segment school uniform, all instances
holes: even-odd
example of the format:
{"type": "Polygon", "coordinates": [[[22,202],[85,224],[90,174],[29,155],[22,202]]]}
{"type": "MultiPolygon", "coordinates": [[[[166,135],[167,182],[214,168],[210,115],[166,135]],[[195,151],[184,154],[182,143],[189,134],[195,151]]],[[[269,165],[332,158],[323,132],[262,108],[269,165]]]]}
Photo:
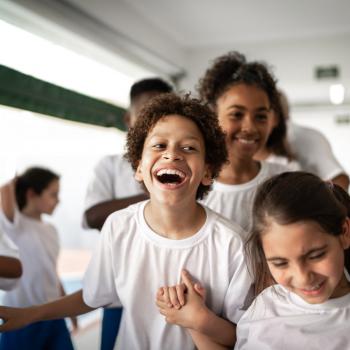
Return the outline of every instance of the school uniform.
{"type": "Polygon", "coordinates": [[[172,240],[155,233],[147,224],[144,217],[144,208],[148,201],[143,201],[110,215],[102,229],[100,242],[84,276],[83,287],[83,298],[85,303],[94,308],[117,303],[124,308],[120,331],[117,340],[117,348],[131,350],[194,349],[193,341],[186,330],[181,327],[168,324],[160,313],[155,303],[156,293],[160,286],[179,284],[182,269],[187,269],[195,279],[199,280],[208,289],[207,305],[211,310],[235,323],[239,320],[248,302],[251,283],[244,256],[241,228],[206,207],[206,220],[202,228],[192,236],[181,240],[172,240]]]}
{"type": "Polygon", "coordinates": [[[261,167],[259,173],[251,181],[241,184],[236,184],[232,185],[214,181],[212,189],[208,194],[201,202],[213,210],[217,212],[241,226],[245,232],[249,232],[252,224],[252,211],[254,199],[258,186],[263,182],[274,175],[276,175],[288,171],[287,167],[281,164],[273,163],[269,163],[265,161],[261,161],[261,167]]]}
{"type": "MultiPolygon", "coordinates": [[[[5,293],[3,300],[3,305],[13,307],[25,307],[42,304],[56,299],[60,297],[59,281],[56,268],[59,251],[59,243],[57,231],[51,224],[28,217],[17,210],[15,210],[14,222],[8,220],[4,213],[0,212],[0,225],[19,249],[20,259],[22,263],[23,273],[16,288],[5,293]]],[[[0,349],[12,350],[10,349],[20,349],[27,344],[31,344],[32,348],[37,350],[44,349],[73,349],[68,330],[64,320],[57,320],[53,321],[46,321],[14,331],[2,334],[0,341],[0,349]],[[60,343],[62,347],[57,347],[60,343]],[[52,332],[48,331],[52,328],[52,332]]]]}
{"type": "Polygon", "coordinates": [[[237,342],[234,350],[289,350],[302,349],[315,350],[324,349],[331,350],[350,349],[350,294],[338,298],[330,299],[321,304],[309,304],[300,297],[279,285],[266,288],[255,300],[240,320],[237,326],[237,342]]]}

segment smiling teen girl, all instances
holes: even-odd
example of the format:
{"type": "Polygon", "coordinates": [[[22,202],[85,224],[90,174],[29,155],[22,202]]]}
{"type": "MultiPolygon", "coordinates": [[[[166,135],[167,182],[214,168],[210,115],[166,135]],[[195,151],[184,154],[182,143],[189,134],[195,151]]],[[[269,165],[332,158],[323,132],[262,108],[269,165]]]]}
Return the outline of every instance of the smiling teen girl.
{"type": "Polygon", "coordinates": [[[251,228],[252,205],[257,186],[271,176],[287,170],[283,165],[254,160],[254,156],[266,143],[277,121],[274,115],[274,111],[279,112],[281,108],[275,81],[265,64],[258,62],[247,62],[245,56],[237,52],[230,52],[217,58],[199,82],[198,91],[202,99],[207,102],[218,117],[219,123],[226,135],[226,144],[229,162],[225,164],[213,185],[213,189],[203,202],[212,209],[239,224],[247,231],[251,228]]]}

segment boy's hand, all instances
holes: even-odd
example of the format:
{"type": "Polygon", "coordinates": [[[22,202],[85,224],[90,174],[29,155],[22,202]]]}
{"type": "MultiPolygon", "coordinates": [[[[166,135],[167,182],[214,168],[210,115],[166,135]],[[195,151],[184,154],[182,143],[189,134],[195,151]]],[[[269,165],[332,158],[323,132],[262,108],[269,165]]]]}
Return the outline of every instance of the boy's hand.
{"type": "Polygon", "coordinates": [[[199,329],[203,318],[208,310],[205,304],[205,290],[200,284],[196,283],[192,280],[190,274],[183,269],[182,274],[183,287],[178,287],[160,288],[157,294],[157,299],[156,303],[161,314],[164,315],[167,322],[176,324],[186,328],[199,329]],[[177,295],[178,289],[181,295],[183,290],[184,297],[177,295]]]}
{"type": "Polygon", "coordinates": [[[0,326],[0,333],[2,332],[15,330],[26,326],[31,323],[35,322],[33,317],[33,313],[32,308],[14,308],[10,307],[0,306],[0,319],[2,320],[2,324],[0,326]]]}

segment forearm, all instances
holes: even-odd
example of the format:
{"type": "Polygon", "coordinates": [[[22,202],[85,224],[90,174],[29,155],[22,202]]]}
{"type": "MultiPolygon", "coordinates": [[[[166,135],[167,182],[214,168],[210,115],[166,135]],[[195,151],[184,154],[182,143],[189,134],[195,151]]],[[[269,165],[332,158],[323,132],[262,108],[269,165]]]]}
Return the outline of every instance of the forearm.
{"type": "Polygon", "coordinates": [[[12,181],[8,183],[1,187],[0,188],[0,198],[1,208],[3,212],[9,221],[13,221],[14,219],[15,207],[15,184],[13,179],[12,181]]]}
{"type": "Polygon", "coordinates": [[[90,228],[101,229],[106,219],[110,214],[114,212],[125,208],[132,204],[145,200],[150,197],[146,193],[135,196],[119,199],[115,199],[98,204],[90,208],[85,212],[86,218],[87,223],[90,228]]]}
{"type": "Polygon", "coordinates": [[[201,313],[198,318],[198,322],[193,330],[202,334],[209,338],[215,343],[228,347],[233,347],[236,341],[236,325],[218,316],[210,310],[206,308],[201,313]]]}
{"type": "Polygon", "coordinates": [[[330,180],[335,184],[336,184],[343,188],[346,192],[348,192],[349,186],[349,179],[348,175],[344,174],[341,174],[330,180]]]}
{"type": "Polygon", "coordinates": [[[7,278],[19,278],[22,274],[22,266],[20,260],[19,260],[15,258],[3,256],[0,256],[0,277],[7,278]]]}
{"type": "Polygon", "coordinates": [[[63,297],[52,302],[40,305],[34,306],[29,308],[32,315],[32,322],[34,322],[46,320],[59,319],[67,317],[72,317],[80,315],[94,310],[94,309],[85,304],[83,300],[82,294],[82,290],[74,293],[63,297]]]}
{"type": "Polygon", "coordinates": [[[193,330],[189,330],[190,336],[191,334],[192,339],[195,344],[197,349],[200,350],[224,350],[228,349],[228,347],[215,343],[212,339],[207,336],[203,334],[193,330]]]}

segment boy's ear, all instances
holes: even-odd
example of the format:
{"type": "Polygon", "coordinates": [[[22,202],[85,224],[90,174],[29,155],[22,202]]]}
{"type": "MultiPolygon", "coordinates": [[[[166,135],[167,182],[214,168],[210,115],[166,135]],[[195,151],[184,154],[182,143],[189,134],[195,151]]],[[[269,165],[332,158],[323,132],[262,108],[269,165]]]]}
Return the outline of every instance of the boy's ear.
{"type": "Polygon", "coordinates": [[[136,170],[135,173],[134,178],[135,176],[136,181],[141,182],[143,181],[143,176],[141,168],[141,162],[139,162],[136,170]]]}
{"type": "Polygon", "coordinates": [[[124,123],[127,127],[128,129],[130,128],[131,116],[130,112],[128,111],[127,110],[124,114],[123,119],[124,123]]]}
{"type": "Polygon", "coordinates": [[[202,184],[202,185],[206,186],[210,186],[212,183],[213,182],[212,175],[211,171],[208,165],[206,165],[206,167],[204,175],[201,182],[202,184]]]}
{"type": "Polygon", "coordinates": [[[341,235],[340,234],[340,239],[342,246],[344,250],[349,248],[350,246],[350,218],[347,217],[344,222],[343,225],[343,231],[341,235]]]}

